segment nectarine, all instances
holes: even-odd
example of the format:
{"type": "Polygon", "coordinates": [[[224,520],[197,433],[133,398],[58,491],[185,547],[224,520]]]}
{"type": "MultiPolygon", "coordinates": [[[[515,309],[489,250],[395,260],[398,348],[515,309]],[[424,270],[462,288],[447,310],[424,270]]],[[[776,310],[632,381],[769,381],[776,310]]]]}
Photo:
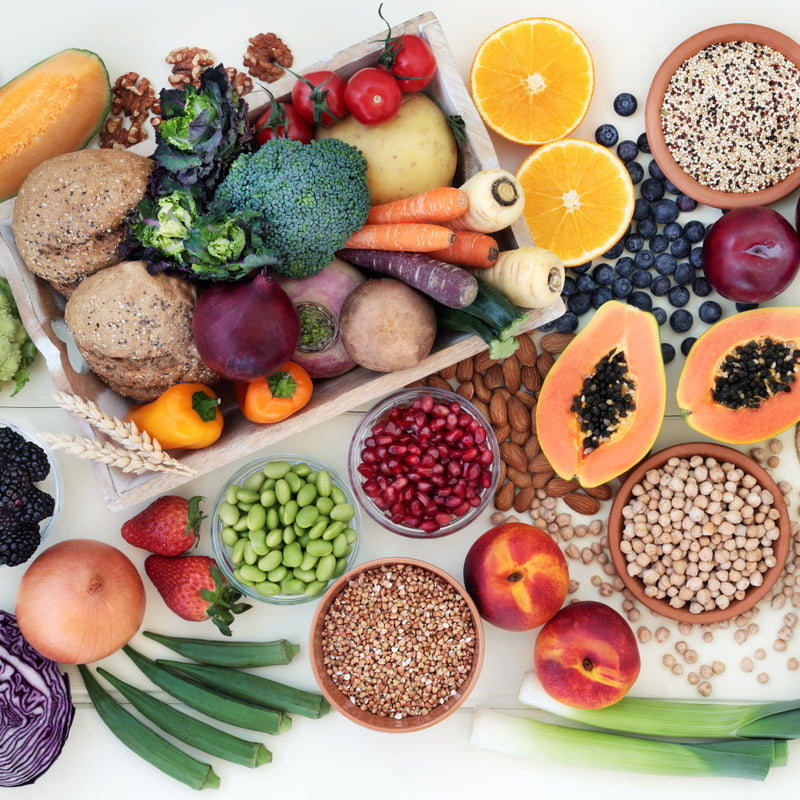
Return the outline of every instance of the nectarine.
{"type": "Polygon", "coordinates": [[[530,630],[543,624],[557,612],[565,600],[569,579],[567,562],[557,543],[544,531],[532,525],[517,522],[502,524],[489,529],[474,542],[466,556],[464,566],[464,579],[465,587],[475,603],[482,618],[499,628],[516,631],[530,630]]]}

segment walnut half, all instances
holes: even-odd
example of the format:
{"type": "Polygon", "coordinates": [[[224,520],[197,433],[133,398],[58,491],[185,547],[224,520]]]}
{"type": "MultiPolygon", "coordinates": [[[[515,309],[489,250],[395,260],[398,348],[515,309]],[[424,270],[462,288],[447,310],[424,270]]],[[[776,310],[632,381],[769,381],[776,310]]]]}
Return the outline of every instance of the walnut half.
{"type": "Polygon", "coordinates": [[[249,45],[243,57],[244,64],[255,78],[269,82],[273,82],[279,79],[284,73],[284,68],[291,67],[293,62],[293,57],[291,51],[279,37],[273,33],[259,33],[249,39],[249,45]]]}

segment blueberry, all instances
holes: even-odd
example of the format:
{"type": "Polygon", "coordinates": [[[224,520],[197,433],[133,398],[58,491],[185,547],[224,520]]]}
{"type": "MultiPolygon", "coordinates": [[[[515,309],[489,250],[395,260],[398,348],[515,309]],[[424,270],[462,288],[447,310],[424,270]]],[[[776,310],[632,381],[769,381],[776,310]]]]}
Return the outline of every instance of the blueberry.
{"type": "Polygon", "coordinates": [[[576,331],[579,323],[578,316],[574,313],[570,311],[566,311],[563,315],[555,320],[555,327],[558,332],[563,333],[572,333],[576,331]]]}
{"type": "Polygon", "coordinates": [[[567,298],[567,309],[579,317],[591,309],[590,295],[582,292],[576,292],[567,298]]]}
{"type": "Polygon", "coordinates": [[[696,340],[696,337],[686,337],[681,341],[680,348],[681,352],[684,356],[688,354],[691,348],[694,344],[696,340]]]}
{"type": "Polygon", "coordinates": [[[577,289],[576,285],[575,280],[572,276],[566,275],[564,279],[562,287],[562,295],[566,297],[574,293],[577,289]]]}
{"type": "Polygon", "coordinates": [[[650,218],[638,221],[635,229],[637,233],[644,237],[645,239],[649,239],[656,234],[658,230],[658,225],[650,218]]]}
{"type": "Polygon", "coordinates": [[[640,186],[640,195],[652,203],[662,198],[665,193],[665,187],[663,181],[652,177],[650,177],[643,180],[640,186]]]}
{"type": "Polygon", "coordinates": [[[641,221],[646,219],[650,216],[651,210],[650,203],[646,199],[639,197],[635,201],[632,219],[635,221],[641,221]]]}
{"type": "Polygon", "coordinates": [[[650,154],[651,150],[647,138],[646,132],[642,132],[637,139],[637,144],[640,150],[645,153],[650,154]]]}
{"type": "Polygon", "coordinates": [[[655,159],[651,159],[648,165],[648,172],[650,176],[660,181],[664,181],[666,177],[661,168],[658,164],[655,159]]]}
{"type": "Polygon", "coordinates": [[[613,299],[613,292],[609,286],[598,286],[591,294],[590,300],[592,307],[596,309],[605,303],[613,299]]]}
{"type": "Polygon", "coordinates": [[[688,285],[694,280],[695,274],[695,269],[687,262],[680,262],[677,267],[674,275],[674,279],[677,284],[688,285]]]}
{"type": "Polygon", "coordinates": [[[651,210],[652,217],[658,224],[666,224],[675,221],[679,215],[679,210],[674,200],[667,198],[663,198],[652,203],[651,210]]]}
{"type": "Polygon", "coordinates": [[[639,148],[635,141],[629,140],[621,140],[617,146],[617,155],[623,163],[634,162],[639,154],[639,148]]]}
{"type": "Polygon", "coordinates": [[[635,269],[631,276],[631,281],[636,288],[644,289],[650,286],[652,280],[652,276],[649,270],[639,269],[635,269]]]}
{"type": "Polygon", "coordinates": [[[629,161],[624,164],[634,185],[635,185],[641,182],[644,177],[644,169],[637,161],[629,161]]]}
{"type": "Polygon", "coordinates": [[[570,268],[574,274],[578,275],[586,272],[592,267],[592,261],[571,267],[570,268]]]}
{"type": "Polygon", "coordinates": [[[616,277],[611,285],[612,292],[616,298],[624,299],[628,297],[633,290],[633,284],[629,277],[616,277]]]}
{"type": "Polygon", "coordinates": [[[692,249],[689,241],[683,236],[681,236],[673,241],[670,246],[670,252],[678,259],[688,258],[692,249]]]}
{"type": "Polygon", "coordinates": [[[650,250],[655,254],[665,252],[669,246],[669,241],[666,235],[659,233],[651,237],[649,244],[650,250]]]}
{"type": "Polygon", "coordinates": [[[655,255],[650,249],[644,249],[635,254],[634,259],[635,266],[639,269],[648,270],[654,266],[655,260],[655,255]]]}
{"type": "Polygon", "coordinates": [[[669,253],[659,253],[655,259],[655,270],[661,275],[671,275],[676,271],[677,265],[677,261],[675,257],[669,253]]]}
{"type": "Polygon", "coordinates": [[[631,233],[624,237],[624,248],[630,252],[637,253],[644,247],[644,237],[638,233],[631,233]]]}
{"type": "Polygon", "coordinates": [[[713,300],[705,300],[700,306],[698,310],[698,315],[701,321],[707,324],[712,324],[718,321],[722,316],[722,308],[720,304],[713,300]]]}
{"type": "Polygon", "coordinates": [[[701,242],[705,236],[706,230],[704,223],[699,220],[693,219],[688,222],[684,225],[683,232],[684,237],[691,243],[695,244],[701,242]]]}
{"type": "Polygon", "coordinates": [[[550,321],[543,324],[536,329],[544,334],[551,331],[556,327],[554,321],[550,321]]]}
{"type": "Polygon", "coordinates": [[[709,295],[714,289],[704,276],[697,276],[692,283],[692,292],[698,297],[704,297],[709,295]]]}
{"type": "Polygon", "coordinates": [[[614,111],[619,115],[625,117],[631,116],[636,112],[638,105],[636,98],[630,93],[624,92],[617,95],[613,102],[614,111]]]}
{"type": "Polygon", "coordinates": [[[755,309],[759,307],[759,303],[748,303],[736,302],[735,305],[736,311],[739,312],[755,309]]]}
{"type": "Polygon", "coordinates": [[[691,295],[687,287],[677,284],[672,286],[667,294],[667,298],[669,302],[673,307],[680,308],[688,304],[691,297],[691,295]]]}
{"type": "Polygon", "coordinates": [[[611,147],[617,143],[619,137],[617,129],[614,125],[606,123],[599,126],[595,132],[595,141],[600,144],[607,147],[611,147]]]}
{"type": "Polygon", "coordinates": [[[610,286],[614,278],[614,270],[612,266],[606,263],[599,264],[592,270],[591,275],[597,285],[610,286]]]}
{"type": "Polygon", "coordinates": [[[603,257],[612,260],[616,259],[621,256],[624,250],[624,243],[621,239],[607,251],[603,253],[603,257]]]}
{"type": "Polygon", "coordinates": [[[699,247],[691,249],[688,259],[691,264],[697,269],[701,269],[703,266],[703,252],[702,247],[699,247]]]}
{"type": "Polygon", "coordinates": [[[669,363],[674,360],[676,353],[675,349],[673,345],[667,342],[661,342],[661,349],[662,357],[664,364],[669,363]]]}
{"type": "Polygon", "coordinates": [[[677,222],[671,222],[664,225],[662,229],[663,234],[671,241],[682,235],[683,228],[681,224],[677,222]]]}
{"type": "Polygon", "coordinates": [[[659,325],[663,325],[667,320],[667,316],[666,312],[663,308],[659,307],[652,307],[651,312],[656,319],[659,325]]]}
{"type": "Polygon", "coordinates": [[[627,300],[628,304],[645,311],[650,311],[653,305],[651,296],[647,292],[641,291],[633,291],[627,300]]]}
{"type": "Polygon", "coordinates": [[[587,273],[579,274],[575,280],[578,291],[589,294],[596,288],[596,284],[592,276],[587,273]]]}
{"type": "Polygon", "coordinates": [[[635,269],[635,265],[633,259],[628,256],[623,256],[616,261],[615,270],[618,275],[624,277],[630,277],[635,269]]]}
{"type": "Polygon", "coordinates": [[[650,286],[650,293],[658,297],[665,296],[671,287],[672,286],[672,282],[668,276],[664,275],[659,275],[652,279],[650,286]]]}
{"type": "Polygon", "coordinates": [[[669,317],[670,326],[675,332],[682,333],[688,332],[692,327],[694,320],[692,313],[684,308],[678,308],[669,317]]]}
{"type": "Polygon", "coordinates": [[[694,199],[682,193],[679,193],[676,199],[676,204],[681,212],[690,212],[696,209],[698,204],[694,199]]]}

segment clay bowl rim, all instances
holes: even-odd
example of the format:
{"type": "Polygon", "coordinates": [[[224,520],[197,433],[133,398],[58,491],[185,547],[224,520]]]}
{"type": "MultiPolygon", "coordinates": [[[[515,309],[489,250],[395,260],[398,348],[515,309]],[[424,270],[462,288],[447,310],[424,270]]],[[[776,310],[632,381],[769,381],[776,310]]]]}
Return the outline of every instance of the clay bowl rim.
{"type": "Polygon", "coordinates": [[[656,613],[673,620],[695,624],[708,624],[733,618],[753,607],[767,595],[783,572],[792,537],[787,506],[778,486],[769,474],[751,458],[740,451],[722,444],[703,442],[689,442],[671,446],[652,454],[643,461],[626,477],[613,500],[608,519],[608,536],[610,553],[615,567],[626,588],[630,590],[637,600],[656,613]],[[645,596],[642,582],[627,574],[625,558],[619,548],[622,529],[622,508],[627,504],[632,488],[650,468],[662,466],[671,457],[690,457],[694,455],[712,456],[721,462],[730,461],[754,476],[762,487],[773,494],[774,504],[780,510],[780,517],[777,523],[780,533],[774,545],[777,563],[766,572],[761,586],[749,590],[743,599],[731,602],[727,609],[720,609],[695,614],[684,608],[674,608],[665,601],[645,596]]]}
{"type": "Polygon", "coordinates": [[[312,671],[319,688],[333,708],[352,721],[371,730],[393,733],[413,732],[430,727],[454,713],[465,701],[475,686],[480,675],[485,653],[485,634],[477,607],[465,589],[453,576],[443,569],[423,560],[400,556],[377,558],[363,563],[347,571],[328,587],[313,615],[309,636],[309,652],[312,671]],[[430,571],[453,586],[469,607],[475,633],[475,645],[472,668],[457,694],[429,714],[395,719],[379,716],[363,711],[350,702],[329,677],[323,665],[320,647],[320,632],[325,617],[334,599],[345,584],[357,574],[379,567],[394,564],[412,565],[430,571]]]}
{"type": "Polygon", "coordinates": [[[674,159],[665,141],[661,124],[661,110],[666,89],[670,79],[680,64],[706,47],[716,43],[736,41],[745,41],[768,46],[781,53],[800,68],[800,44],[787,35],[769,27],[748,23],[732,23],[712,27],[699,32],[680,43],[664,60],[652,80],[645,104],[645,130],[652,155],[668,179],[684,193],[700,203],[720,209],[728,209],[752,205],[770,205],[784,198],[800,185],[800,165],[783,180],[765,189],[754,192],[731,193],[719,191],[702,184],[684,172],[674,159]]]}

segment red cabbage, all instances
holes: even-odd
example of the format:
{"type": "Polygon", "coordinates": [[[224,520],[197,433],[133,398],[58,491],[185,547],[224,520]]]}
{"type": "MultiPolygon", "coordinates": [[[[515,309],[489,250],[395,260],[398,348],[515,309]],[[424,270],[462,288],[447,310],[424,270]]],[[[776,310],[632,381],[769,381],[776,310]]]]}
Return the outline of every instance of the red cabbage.
{"type": "Polygon", "coordinates": [[[75,712],[71,697],[68,675],[60,673],[57,663],[41,655],[22,636],[14,615],[0,609],[0,786],[12,787],[31,784],[51,766],[60,754],[69,732],[75,712]]]}

